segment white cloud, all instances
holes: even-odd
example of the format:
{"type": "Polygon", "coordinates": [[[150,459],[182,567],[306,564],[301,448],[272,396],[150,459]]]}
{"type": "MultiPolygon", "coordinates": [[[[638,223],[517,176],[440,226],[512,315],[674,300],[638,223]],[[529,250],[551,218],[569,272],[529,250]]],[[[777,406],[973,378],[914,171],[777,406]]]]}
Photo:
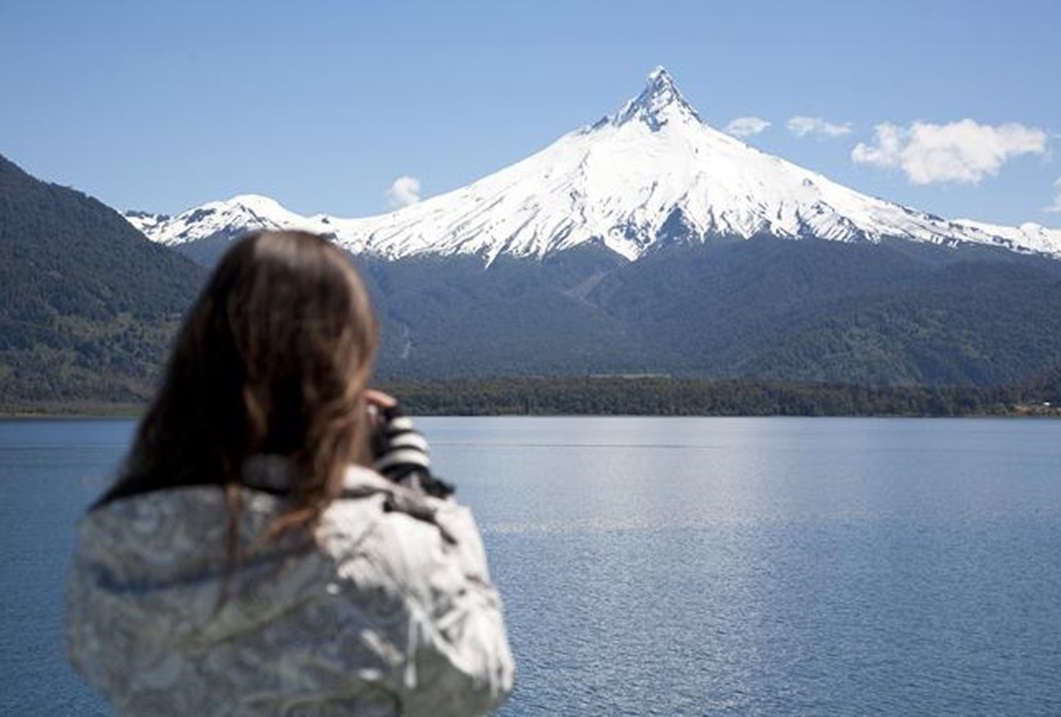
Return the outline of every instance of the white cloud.
{"type": "Polygon", "coordinates": [[[396,209],[401,208],[417,203],[420,199],[420,191],[421,187],[419,179],[411,176],[401,176],[395,180],[386,193],[389,206],[396,209]]]}
{"type": "Polygon", "coordinates": [[[762,132],[771,126],[770,122],[758,117],[751,116],[735,118],[727,124],[723,131],[733,136],[740,138],[744,138],[756,135],[762,132]]]}
{"type": "Polygon", "coordinates": [[[1061,178],[1058,178],[1053,184],[1057,194],[1052,204],[1045,208],[1044,211],[1054,213],[1061,213],[1061,178]]]}
{"type": "Polygon", "coordinates": [[[850,124],[833,124],[818,117],[796,116],[789,119],[786,124],[787,128],[796,136],[801,138],[810,135],[820,139],[840,137],[849,134],[853,131],[850,124]]]}
{"type": "Polygon", "coordinates": [[[1044,154],[1047,148],[1046,132],[1014,123],[1008,123],[996,126],[980,125],[969,118],[958,122],[940,125],[915,121],[908,129],[886,122],[875,127],[874,144],[858,143],[851,152],[853,162],[902,169],[912,184],[921,185],[939,182],[956,182],[977,183],[986,176],[997,174],[1003,163],[1013,157],[1023,154],[1044,154]]]}

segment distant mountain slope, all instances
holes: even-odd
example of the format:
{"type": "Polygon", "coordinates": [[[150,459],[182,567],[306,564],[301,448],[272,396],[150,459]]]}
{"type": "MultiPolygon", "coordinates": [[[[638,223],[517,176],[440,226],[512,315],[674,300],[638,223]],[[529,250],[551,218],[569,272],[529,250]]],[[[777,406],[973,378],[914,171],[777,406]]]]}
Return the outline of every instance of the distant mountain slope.
{"type": "Polygon", "coordinates": [[[848,245],[822,241],[793,242],[758,239],[705,250],[663,253],[603,280],[591,297],[616,316],[643,325],[647,343],[668,348],[683,359],[674,370],[692,375],[721,375],[882,385],[1004,384],[1021,382],[1061,360],[1061,262],[996,250],[968,248],[956,250],[891,240],[880,245],[848,245]]]}
{"type": "Polygon", "coordinates": [[[603,248],[568,250],[539,261],[500,258],[486,271],[475,258],[417,257],[393,261],[359,258],[378,298],[385,340],[380,359],[381,376],[398,379],[522,375],[668,375],[688,377],[740,377],[878,385],[999,385],[1020,383],[1061,363],[1061,262],[993,249],[954,249],[891,240],[876,245],[762,238],[698,246],[676,246],[628,264],[603,248]]]}
{"type": "Polygon", "coordinates": [[[0,408],[11,409],[33,405],[65,405],[140,401],[150,390],[177,320],[193,299],[204,277],[203,269],[186,258],[146,240],[115,211],[75,190],[38,181],[0,156],[0,408]]]}
{"type": "Polygon", "coordinates": [[[671,243],[698,244],[718,238],[774,237],[876,243],[889,238],[949,246],[964,244],[997,246],[1017,252],[1040,253],[1061,259],[1061,230],[1036,226],[1002,227],[969,221],[955,222],[850,190],[819,174],[760,151],[703,123],[662,67],[652,73],[644,90],[610,117],[566,135],[542,151],[467,186],[389,214],[361,219],[295,215],[270,198],[246,195],[197,207],[172,218],[131,212],[127,219],[153,239],[207,260],[230,238],[249,228],[297,227],[328,235],[352,253],[394,259],[427,255],[473,255],[488,264],[500,256],[539,257],[594,243],[633,261],[671,243]]]}

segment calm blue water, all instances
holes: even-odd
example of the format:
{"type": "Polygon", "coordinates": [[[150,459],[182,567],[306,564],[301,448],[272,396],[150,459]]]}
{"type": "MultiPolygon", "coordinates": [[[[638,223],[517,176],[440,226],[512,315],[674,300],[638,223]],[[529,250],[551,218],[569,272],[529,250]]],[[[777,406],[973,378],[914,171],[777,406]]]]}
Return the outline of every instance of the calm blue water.
{"type": "MultiPolygon", "coordinates": [[[[487,542],[493,573],[503,592],[519,669],[518,688],[503,715],[900,714],[1061,715],[1061,421],[868,419],[458,418],[420,420],[441,474],[457,482],[460,497],[475,508],[487,542]]],[[[107,714],[106,708],[77,679],[62,660],[62,591],[76,518],[105,485],[133,430],[127,421],[0,421],[0,549],[3,555],[0,597],[0,714],[107,714]]]]}

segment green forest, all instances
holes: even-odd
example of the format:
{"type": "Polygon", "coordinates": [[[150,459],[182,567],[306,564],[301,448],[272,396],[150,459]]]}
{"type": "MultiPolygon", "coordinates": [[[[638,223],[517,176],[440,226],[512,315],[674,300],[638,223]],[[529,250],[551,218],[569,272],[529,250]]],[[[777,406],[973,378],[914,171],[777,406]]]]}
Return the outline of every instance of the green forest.
{"type": "Polygon", "coordinates": [[[192,302],[206,271],[175,252],[149,242],[109,207],[72,189],[36,180],[0,156],[0,411],[11,413],[62,411],[104,412],[141,404],[152,392],[165,352],[186,307],[192,302]]]}

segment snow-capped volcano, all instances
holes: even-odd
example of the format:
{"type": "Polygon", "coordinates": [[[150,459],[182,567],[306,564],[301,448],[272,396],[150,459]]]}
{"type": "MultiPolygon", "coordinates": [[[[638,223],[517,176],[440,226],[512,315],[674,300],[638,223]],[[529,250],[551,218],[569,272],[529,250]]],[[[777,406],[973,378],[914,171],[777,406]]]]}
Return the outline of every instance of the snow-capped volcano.
{"type": "Polygon", "coordinates": [[[126,217],[152,239],[170,245],[220,236],[231,237],[255,228],[299,228],[325,234],[355,254],[368,253],[394,259],[421,254],[476,254],[489,263],[500,254],[540,257],[592,241],[634,261],[662,241],[700,242],[714,236],[745,238],[765,234],[779,237],[876,242],[888,237],[948,245],[967,243],[995,245],[1016,251],[1040,253],[1061,258],[1061,231],[1027,224],[1019,228],[943,219],[856,192],[814,172],[762,152],[703,123],[662,67],[650,73],[645,89],[613,115],[564,136],[540,152],[469,185],[388,214],[357,219],[296,215],[269,198],[246,195],[204,205],[171,218],[132,213],[126,217]]]}

